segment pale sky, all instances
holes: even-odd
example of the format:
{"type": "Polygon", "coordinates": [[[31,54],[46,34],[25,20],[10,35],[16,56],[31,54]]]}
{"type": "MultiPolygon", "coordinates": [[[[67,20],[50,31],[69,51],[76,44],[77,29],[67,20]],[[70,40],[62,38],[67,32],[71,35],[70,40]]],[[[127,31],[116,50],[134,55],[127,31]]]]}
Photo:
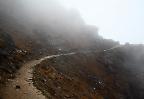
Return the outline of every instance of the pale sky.
{"type": "Polygon", "coordinates": [[[130,42],[131,43],[143,43],[144,45],[144,0],[59,0],[61,4],[68,8],[73,8],[78,9],[86,23],[92,25],[96,25],[99,29],[99,34],[106,38],[113,39],[117,41],[120,41],[120,43],[130,42]]]}

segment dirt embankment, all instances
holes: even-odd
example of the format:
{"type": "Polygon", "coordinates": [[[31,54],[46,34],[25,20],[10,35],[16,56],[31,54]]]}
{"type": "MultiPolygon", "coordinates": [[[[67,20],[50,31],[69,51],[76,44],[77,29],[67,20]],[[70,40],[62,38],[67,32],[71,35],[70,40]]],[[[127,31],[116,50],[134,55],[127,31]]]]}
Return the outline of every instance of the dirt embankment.
{"type": "Polygon", "coordinates": [[[3,87],[3,90],[0,91],[0,98],[5,99],[45,99],[45,98],[38,89],[33,86],[32,80],[33,74],[32,76],[33,68],[35,65],[40,63],[42,61],[40,60],[34,60],[36,61],[31,61],[23,65],[21,69],[17,72],[15,78],[8,81],[10,82],[7,82],[6,87],[3,87]]]}
{"type": "Polygon", "coordinates": [[[75,53],[67,53],[69,54],[64,54],[52,55],[44,57],[40,59],[27,62],[23,64],[16,74],[14,79],[9,79],[9,82],[7,82],[5,87],[1,87],[4,89],[2,90],[0,90],[0,98],[5,99],[45,99],[45,96],[41,94],[41,93],[37,88],[33,86],[32,77],[33,79],[33,70],[34,66],[38,65],[39,64],[43,61],[47,59],[50,59],[54,57],[58,57],[62,55],[71,55],[75,53]]]}
{"type": "Polygon", "coordinates": [[[99,61],[99,55],[95,53],[91,53],[87,54],[79,54],[68,56],[62,56],[46,60],[41,63],[34,68],[34,75],[33,80],[34,84],[38,89],[42,91],[43,94],[47,97],[51,99],[130,99],[129,85],[126,78],[121,74],[114,72],[111,71],[109,67],[103,64],[99,61]]]}

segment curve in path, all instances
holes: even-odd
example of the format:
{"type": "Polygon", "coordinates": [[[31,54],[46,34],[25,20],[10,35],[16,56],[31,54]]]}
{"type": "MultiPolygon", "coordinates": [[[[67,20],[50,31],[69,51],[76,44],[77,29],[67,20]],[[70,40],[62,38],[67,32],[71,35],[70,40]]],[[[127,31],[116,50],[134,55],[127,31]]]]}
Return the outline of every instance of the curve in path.
{"type": "Polygon", "coordinates": [[[67,53],[69,54],[65,54],[53,55],[45,57],[39,60],[37,60],[31,61],[23,65],[16,75],[15,79],[12,80],[6,84],[7,86],[3,89],[3,93],[0,94],[2,94],[1,97],[3,99],[46,99],[44,95],[42,95],[42,94],[38,89],[33,86],[32,78],[33,76],[33,67],[43,61],[43,60],[51,58],[60,56],[65,55],[71,55],[76,53],[67,53]]]}
{"type": "MultiPolygon", "coordinates": [[[[3,89],[3,93],[0,94],[2,94],[1,97],[3,99],[46,99],[46,98],[35,86],[34,88],[32,80],[33,74],[32,75],[33,71],[33,67],[38,64],[42,62],[44,60],[49,59],[55,57],[64,56],[76,54],[76,52],[72,52],[72,53],[65,54],[61,54],[48,56],[38,60],[31,61],[23,65],[16,75],[15,79],[14,79],[7,83],[7,86],[3,89]]],[[[105,51],[112,50],[121,46],[116,46],[118,47],[114,47],[103,51],[105,51]]]]}
{"type": "Polygon", "coordinates": [[[23,65],[21,69],[20,69],[16,75],[16,78],[9,82],[7,84],[6,88],[4,88],[2,95],[2,99],[45,99],[45,98],[33,85],[32,80],[31,82],[32,78],[32,67],[41,62],[39,61],[41,60],[34,60],[36,61],[32,61],[27,63],[23,65]]]}

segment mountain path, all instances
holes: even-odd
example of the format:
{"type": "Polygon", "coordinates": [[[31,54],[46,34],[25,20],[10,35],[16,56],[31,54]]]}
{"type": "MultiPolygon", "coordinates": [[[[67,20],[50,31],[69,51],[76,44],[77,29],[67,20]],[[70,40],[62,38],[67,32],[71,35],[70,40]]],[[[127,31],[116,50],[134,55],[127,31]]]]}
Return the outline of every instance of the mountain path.
{"type": "Polygon", "coordinates": [[[33,77],[32,73],[33,69],[32,69],[33,67],[41,62],[40,60],[34,60],[36,61],[31,61],[23,65],[16,75],[16,78],[7,83],[7,86],[4,88],[2,96],[2,99],[46,99],[41,93],[41,92],[34,87],[32,81],[32,75],[33,77]]]}
{"type": "MultiPolygon", "coordinates": [[[[12,81],[7,82],[6,87],[4,88],[1,96],[0,99],[2,98],[3,99],[46,99],[46,97],[34,86],[32,81],[33,73],[33,67],[37,65],[38,64],[39,64],[44,60],[49,59],[55,57],[64,56],[76,54],[76,52],[72,52],[72,53],[63,54],[53,55],[47,56],[38,60],[35,60],[25,63],[16,74],[16,75],[15,79],[10,80],[12,81]]],[[[116,47],[114,48],[113,48],[105,50],[104,51],[112,50],[116,48],[118,47],[116,47]]]]}
{"type": "Polygon", "coordinates": [[[3,90],[1,97],[3,99],[45,99],[47,98],[43,95],[42,94],[36,87],[35,88],[32,81],[33,73],[33,67],[40,63],[44,60],[49,59],[51,58],[60,56],[65,55],[71,55],[76,53],[67,53],[69,54],[64,54],[54,55],[48,56],[41,59],[28,62],[22,66],[20,70],[16,73],[16,75],[15,79],[10,80],[12,81],[7,82],[6,86],[3,90]]]}

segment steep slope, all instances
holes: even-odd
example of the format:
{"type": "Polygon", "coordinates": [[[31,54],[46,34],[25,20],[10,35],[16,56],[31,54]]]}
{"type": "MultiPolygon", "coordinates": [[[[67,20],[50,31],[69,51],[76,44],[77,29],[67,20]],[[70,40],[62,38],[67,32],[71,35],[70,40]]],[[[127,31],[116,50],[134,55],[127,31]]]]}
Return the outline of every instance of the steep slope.
{"type": "MultiPolygon", "coordinates": [[[[43,54],[50,53],[57,53],[58,49],[61,49],[65,51],[75,50],[82,49],[88,49],[90,48],[95,50],[96,49],[106,49],[118,44],[119,43],[115,42],[108,40],[104,39],[98,35],[97,27],[93,26],[86,25],[84,21],[81,17],[78,11],[74,10],[67,10],[54,0],[49,0],[47,6],[47,7],[40,5],[42,4],[38,4],[33,0],[30,2],[31,1],[27,1],[23,2],[23,0],[14,0],[12,3],[10,0],[4,1],[6,0],[1,0],[1,9],[0,11],[1,15],[0,20],[1,24],[0,28],[4,29],[3,30],[8,32],[13,38],[17,47],[24,49],[36,54],[40,52],[45,53],[43,54]],[[36,7],[39,6],[39,9],[36,7]],[[19,7],[19,9],[15,8],[19,7]]],[[[40,2],[44,2],[46,1],[42,1],[40,2]]]]}
{"type": "Polygon", "coordinates": [[[84,20],[83,20],[78,12],[74,10],[67,10],[53,0],[49,0],[47,7],[34,2],[36,0],[13,0],[15,1],[7,0],[1,0],[0,3],[0,59],[0,83],[4,83],[8,78],[12,78],[15,71],[21,66],[20,63],[26,62],[28,60],[34,59],[49,55],[62,53],[75,52],[78,54],[76,55],[68,56],[64,56],[45,61],[41,64],[35,67],[35,70],[33,79],[35,86],[43,92],[47,97],[51,97],[53,99],[62,99],[66,98],[79,99],[90,99],[88,98],[97,99],[143,99],[144,95],[143,90],[143,70],[144,72],[143,66],[144,62],[143,47],[127,45],[120,48],[120,47],[111,50],[107,50],[119,45],[119,43],[112,40],[105,39],[101,37],[98,33],[97,27],[85,24],[84,20]],[[39,6],[39,9],[36,7],[39,6]]]}
{"type": "MultiPolygon", "coordinates": [[[[49,4],[50,8],[44,9],[41,5],[40,10],[36,9],[36,5],[29,3],[31,5],[27,5],[27,3],[22,3],[23,0],[14,0],[13,2],[10,0],[4,1],[6,0],[1,0],[0,3],[0,30],[4,32],[2,34],[7,33],[12,40],[8,41],[15,46],[15,51],[12,52],[12,56],[7,55],[6,57],[11,57],[12,59],[5,58],[1,58],[1,61],[5,62],[3,64],[2,62],[0,67],[4,67],[6,71],[10,72],[17,71],[15,70],[19,68],[19,63],[36,58],[54,54],[70,52],[77,51],[100,50],[101,50],[112,47],[113,46],[118,45],[118,42],[112,42],[114,41],[104,39],[98,35],[98,32],[96,27],[94,26],[86,25],[78,12],[74,10],[67,10],[53,0],[50,0],[48,6],[49,4]],[[7,65],[9,60],[9,64],[12,63],[11,62],[16,64],[9,65],[7,65]],[[52,9],[55,8],[57,9],[52,9]]],[[[12,50],[11,45],[8,45],[8,49],[12,50]]]]}
{"type": "MultiPolygon", "coordinates": [[[[120,63],[124,68],[124,69],[128,71],[128,72],[125,73],[125,77],[126,75],[130,86],[130,90],[134,99],[143,99],[144,97],[144,86],[143,88],[144,84],[144,78],[143,80],[144,74],[143,75],[144,71],[144,65],[143,67],[144,61],[144,45],[140,44],[134,44],[130,45],[128,44],[126,45],[121,48],[115,50],[111,52],[110,51],[111,55],[116,59],[112,61],[116,63],[114,64],[118,64],[116,62],[120,63]],[[124,60],[118,60],[117,56],[118,57],[124,58],[122,59],[124,60]],[[119,53],[121,54],[118,54],[119,53]]],[[[118,70],[117,72],[119,72],[118,70]]]]}
{"type": "Polygon", "coordinates": [[[124,74],[115,72],[115,73],[110,71],[108,67],[109,64],[104,65],[103,63],[99,62],[99,53],[95,53],[79,54],[77,52],[77,54],[69,56],[62,56],[55,58],[47,60],[36,66],[35,68],[33,80],[36,87],[42,91],[44,95],[45,95],[49,98],[56,99],[68,99],[66,98],[75,99],[132,99],[131,96],[129,88],[129,84],[124,74]]]}
{"type": "Polygon", "coordinates": [[[45,95],[49,98],[56,99],[68,99],[66,98],[75,99],[90,99],[88,98],[95,99],[143,99],[144,97],[143,86],[144,82],[143,77],[143,61],[144,63],[143,56],[144,58],[143,52],[144,46],[142,45],[125,45],[120,47],[116,47],[113,49],[105,51],[89,52],[82,52],[69,56],[62,56],[44,61],[40,64],[35,67],[34,76],[33,78],[34,84],[38,89],[42,91],[44,95],[45,95]]]}

